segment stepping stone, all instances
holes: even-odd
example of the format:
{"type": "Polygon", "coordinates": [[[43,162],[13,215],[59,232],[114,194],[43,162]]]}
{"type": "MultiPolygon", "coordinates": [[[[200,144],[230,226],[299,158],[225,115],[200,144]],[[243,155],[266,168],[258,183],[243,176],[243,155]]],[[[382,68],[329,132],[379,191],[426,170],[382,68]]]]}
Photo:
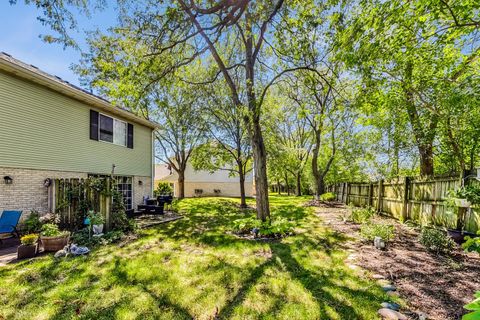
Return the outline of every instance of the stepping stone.
{"type": "Polygon", "coordinates": [[[384,308],[378,310],[378,314],[384,318],[382,319],[391,320],[408,320],[408,318],[404,315],[401,313],[390,309],[384,308]]]}
{"type": "Polygon", "coordinates": [[[357,257],[357,255],[355,254],[350,254],[347,258],[347,260],[355,260],[357,257]]]}
{"type": "Polygon", "coordinates": [[[374,279],[380,280],[381,279],[385,279],[385,276],[384,276],[380,274],[373,274],[372,277],[374,279]]]}
{"type": "Polygon", "coordinates": [[[398,297],[399,295],[400,294],[396,291],[389,291],[385,292],[388,293],[386,294],[392,297],[398,297]]]}
{"type": "Polygon", "coordinates": [[[391,285],[391,282],[389,280],[385,279],[380,279],[376,281],[378,282],[377,283],[381,286],[383,286],[381,287],[385,286],[391,285]]]}
{"type": "Polygon", "coordinates": [[[394,285],[388,284],[383,286],[382,285],[382,289],[387,292],[392,291],[396,291],[396,287],[394,285]]]}
{"type": "Polygon", "coordinates": [[[400,305],[396,303],[386,302],[384,302],[380,305],[384,308],[390,309],[395,311],[399,311],[400,307],[400,305]]]}

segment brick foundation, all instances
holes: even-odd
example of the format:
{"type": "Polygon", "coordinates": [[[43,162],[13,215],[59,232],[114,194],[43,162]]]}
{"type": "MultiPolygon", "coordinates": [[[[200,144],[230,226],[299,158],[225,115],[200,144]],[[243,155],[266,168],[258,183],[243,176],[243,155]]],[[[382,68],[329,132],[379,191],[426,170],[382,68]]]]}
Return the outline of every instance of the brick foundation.
{"type": "MultiPolygon", "coordinates": [[[[88,178],[88,173],[62,171],[34,170],[30,169],[10,168],[0,167],[0,210],[23,210],[22,220],[32,210],[36,210],[41,213],[48,213],[48,189],[43,185],[45,178],[88,178]],[[13,178],[12,184],[5,184],[3,177],[8,176],[13,178]]],[[[144,195],[151,195],[151,177],[133,176],[133,200],[134,208],[141,203],[144,195]],[[142,181],[141,186],[138,181],[142,181]]]]}

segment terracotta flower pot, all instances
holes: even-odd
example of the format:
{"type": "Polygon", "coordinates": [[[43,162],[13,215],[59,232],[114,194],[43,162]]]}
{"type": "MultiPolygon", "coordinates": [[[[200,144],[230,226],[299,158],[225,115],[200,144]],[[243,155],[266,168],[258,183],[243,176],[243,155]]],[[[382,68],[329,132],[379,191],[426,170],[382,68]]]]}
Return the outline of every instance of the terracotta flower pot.
{"type": "Polygon", "coordinates": [[[69,234],[64,234],[66,235],[52,237],[40,236],[40,239],[44,249],[44,251],[49,252],[55,252],[62,249],[68,244],[69,238],[69,234]]]}
{"type": "Polygon", "coordinates": [[[17,249],[17,259],[23,259],[30,258],[34,257],[37,253],[38,249],[38,244],[33,244],[35,245],[20,245],[17,249]]]}

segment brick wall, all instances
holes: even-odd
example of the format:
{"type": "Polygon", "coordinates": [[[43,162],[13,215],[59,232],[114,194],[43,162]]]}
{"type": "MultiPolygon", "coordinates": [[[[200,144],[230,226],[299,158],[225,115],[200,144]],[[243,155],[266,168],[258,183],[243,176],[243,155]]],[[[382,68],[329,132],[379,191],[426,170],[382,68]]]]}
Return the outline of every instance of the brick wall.
{"type": "MultiPolygon", "coordinates": [[[[35,170],[29,169],[10,168],[0,167],[0,210],[23,210],[22,220],[33,209],[43,213],[48,213],[48,188],[44,187],[43,183],[46,178],[88,178],[88,173],[61,171],[35,170]],[[4,184],[4,176],[9,176],[13,178],[12,184],[4,184]]],[[[134,208],[141,203],[144,195],[151,195],[151,178],[135,176],[133,179],[134,199],[134,208]],[[140,185],[139,181],[143,183],[140,185]]]]}
{"type": "Polygon", "coordinates": [[[151,177],[141,176],[134,176],[133,179],[133,191],[134,189],[133,198],[133,207],[136,211],[138,203],[139,204],[143,204],[143,197],[146,196],[150,197],[152,196],[151,183],[151,177]],[[141,185],[140,183],[141,180],[141,185]]]}

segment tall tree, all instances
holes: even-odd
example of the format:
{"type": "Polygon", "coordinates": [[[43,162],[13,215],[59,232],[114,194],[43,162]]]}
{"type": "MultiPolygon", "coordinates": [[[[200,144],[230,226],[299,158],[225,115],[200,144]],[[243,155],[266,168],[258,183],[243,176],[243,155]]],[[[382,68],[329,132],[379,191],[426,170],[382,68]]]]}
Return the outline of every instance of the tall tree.
{"type": "Polygon", "coordinates": [[[206,125],[209,142],[203,144],[196,149],[191,161],[195,170],[205,170],[214,171],[221,170],[228,171],[231,175],[239,178],[239,187],[242,207],[247,207],[246,202],[245,181],[248,173],[252,171],[252,153],[247,131],[243,122],[243,115],[240,109],[235,106],[227,93],[223,82],[219,81],[209,85],[203,85],[207,97],[205,102],[202,106],[202,116],[206,125]]]}
{"type": "MultiPolygon", "coordinates": [[[[185,193],[184,183],[187,164],[194,149],[205,140],[205,127],[201,114],[205,95],[198,91],[192,92],[190,86],[172,75],[167,78],[163,77],[161,82],[155,80],[169,66],[177,62],[172,60],[150,59],[144,60],[145,47],[136,46],[130,37],[116,33],[111,36],[96,34],[89,38],[90,52],[84,54],[81,63],[74,68],[81,77],[83,84],[98,91],[102,95],[109,97],[113,104],[126,108],[141,116],[159,123],[161,127],[155,132],[156,144],[156,159],[166,163],[178,174],[178,197],[183,198],[185,193]]],[[[192,70],[183,69],[178,72],[177,76],[183,76],[192,70]]]]}
{"type": "Polygon", "coordinates": [[[450,1],[414,1],[408,2],[397,0],[387,2],[378,0],[349,1],[351,6],[348,12],[348,26],[343,32],[343,40],[338,42],[339,56],[358,72],[363,78],[365,87],[376,88],[378,92],[383,94],[383,101],[389,99],[388,103],[381,102],[390,108],[403,112],[408,117],[412,138],[417,148],[420,161],[420,175],[434,175],[434,154],[439,125],[445,115],[442,112],[443,107],[439,98],[444,90],[444,84],[456,78],[477,58],[479,50],[472,33],[478,27],[474,12],[478,12],[478,8],[470,1],[465,1],[459,6],[450,1]],[[472,49],[465,44],[474,45],[472,49]]]}

